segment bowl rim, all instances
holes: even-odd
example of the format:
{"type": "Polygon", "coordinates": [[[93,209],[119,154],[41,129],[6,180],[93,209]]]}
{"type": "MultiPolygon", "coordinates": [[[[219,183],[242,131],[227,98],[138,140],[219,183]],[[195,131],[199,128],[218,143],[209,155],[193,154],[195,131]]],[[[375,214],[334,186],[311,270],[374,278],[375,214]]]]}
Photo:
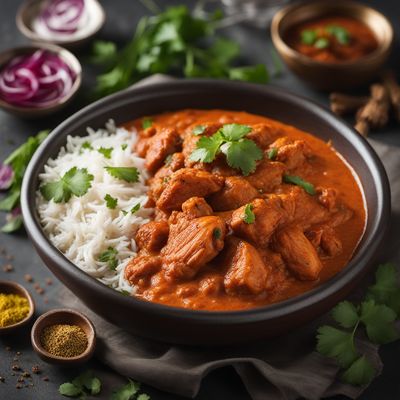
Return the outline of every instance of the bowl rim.
{"type": "MultiPolygon", "coordinates": [[[[296,12],[300,9],[321,3],[317,0],[307,0],[303,2],[291,4],[283,8],[274,15],[271,24],[271,36],[274,44],[278,51],[284,53],[289,57],[308,66],[333,68],[338,69],[346,69],[350,67],[358,68],[365,65],[367,63],[379,59],[389,52],[392,46],[394,38],[394,32],[392,24],[386,16],[376,9],[368,5],[351,0],[336,0],[334,5],[338,8],[348,9],[355,8],[367,10],[382,19],[387,25],[389,33],[389,38],[383,42],[379,42],[377,48],[370,53],[357,59],[338,62],[328,62],[316,60],[301,53],[288,45],[282,36],[280,30],[281,23],[288,15],[296,12]]],[[[363,21],[362,22],[372,30],[369,24],[363,21]]],[[[328,6],[334,6],[329,4],[328,6]]]]}
{"type": "Polygon", "coordinates": [[[22,293],[24,297],[28,300],[29,306],[29,312],[27,316],[22,320],[11,325],[8,325],[4,327],[0,327],[0,333],[3,334],[13,331],[20,328],[25,325],[30,321],[33,316],[35,312],[35,303],[33,298],[29,291],[22,285],[17,282],[13,281],[5,280],[0,280],[0,286],[7,286],[13,289],[17,288],[17,292],[22,293]]]}
{"type": "Polygon", "coordinates": [[[375,255],[388,227],[391,209],[389,181],[382,163],[370,144],[349,125],[327,109],[315,102],[303,97],[272,85],[266,86],[240,82],[210,79],[187,79],[141,85],[118,92],[97,101],[85,107],[68,118],[52,131],[35,153],[26,170],[22,186],[21,205],[26,229],[33,243],[41,255],[57,264],[57,268],[72,279],[77,279],[90,290],[94,290],[106,300],[125,308],[134,306],[149,315],[175,318],[179,320],[190,319],[199,323],[208,323],[222,325],[253,323],[269,319],[279,318],[293,314],[337,293],[363,271],[366,267],[365,260],[369,260],[375,255]],[[40,225],[36,210],[36,200],[37,180],[33,180],[37,166],[46,155],[47,148],[58,139],[59,134],[67,136],[68,128],[79,126],[87,119],[102,116],[105,107],[121,107],[121,103],[126,104],[132,96],[152,97],[160,93],[173,95],[189,89],[193,91],[198,87],[212,91],[236,89],[254,94],[260,93],[310,111],[320,118],[340,128],[342,136],[352,140],[359,151],[366,157],[375,180],[378,181],[382,190],[377,192],[377,216],[373,221],[373,229],[361,252],[359,248],[346,267],[330,279],[309,291],[281,302],[261,307],[231,311],[212,311],[187,309],[150,302],[130,296],[126,296],[106,286],[81,270],[64,256],[49,240],[40,225]]]}
{"type": "Polygon", "coordinates": [[[62,39],[48,39],[44,38],[40,35],[31,29],[25,24],[23,16],[27,9],[36,3],[40,4],[46,0],[25,0],[18,8],[16,15],[15,20],[17,27],[22,34],[27,38],[36,42],[52,44],[64,46],[74,45],[85,41],[90,38],[94,36],[101,30],[105,23],[106,19],[106,14],[104,9],[101,3],[97,0],[92,0],[97,6],[100,13],[100,17],[98,20],[96,25],[92,31],[85,35],[80,37],[69,40],[69,39],[64,40],[62,39]]]}
{"type": "Polygon", "coordinates": [[[9,48],[0,52],[0,57],[7,57],[0,65],[0,70],[15,56],[26,54],[40,50],[45,50],[57,55],[64,60],[67,64],[76,74],[76,76],[69,93],[57,102],[45,107],[30,107],[18,106],[8,102],[0,98],[0,107],[11,112],[30,115],[35,114],[39,114],[56,110],[65,105],[71,100],[80,88],[82,81],[82,65],[74,54],[68,50],[55,44],[35,42],[30,44],[9,48]]]}

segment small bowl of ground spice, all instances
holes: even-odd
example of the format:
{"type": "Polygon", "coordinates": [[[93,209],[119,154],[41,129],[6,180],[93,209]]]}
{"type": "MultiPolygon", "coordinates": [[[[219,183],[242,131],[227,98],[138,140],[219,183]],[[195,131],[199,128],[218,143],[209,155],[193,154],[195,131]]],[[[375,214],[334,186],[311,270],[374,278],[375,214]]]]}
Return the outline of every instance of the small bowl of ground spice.
{"type": "Polygon", "coordinates": [[[0,281],[0,334],[8,334],[27,325],[27,324],[31,319],[34,313],[35,307],[32,297],[26,289],[18,283],[10,281],[0,281]]]}
{"type": "Polygon", "coordinates": [[[54,364],[69,366],[83,363],[89,360],[93,355],[95,348],[96,338],[94,326],[88,318],[79,312],[71,309],[57,309],[47,312],[38,318],[32,328],[31,335],[31,339],[33,347],[37,354],[45,361],[54,364]]]}

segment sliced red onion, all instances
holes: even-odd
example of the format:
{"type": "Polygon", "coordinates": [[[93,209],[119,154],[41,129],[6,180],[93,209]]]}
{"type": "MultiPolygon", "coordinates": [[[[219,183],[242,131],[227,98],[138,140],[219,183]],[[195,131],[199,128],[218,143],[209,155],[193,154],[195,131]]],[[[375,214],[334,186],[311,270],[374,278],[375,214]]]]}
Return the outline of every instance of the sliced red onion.
{"type": "Polygon", "coordinates": [[[37,50],[33,54],[17,57],[10,61],[0,72],[0,98],[14,105],[26,107],[46,107],[63,99],[70,91],[76,78],[75,74],[60,56],[51,52],[42,50],[37,50]]]}
{"type": "Polygon", "coordinates": [[[49,0],[39,17],[50,31],[60,33],[73,33],[77,31],[79,27],[79,22],[82,16],[85,6],[85,0],[49,0]]]}
{"type": "Polygon", "coordinates": [[[13,176],[14,175],[12,167],[8,165],[2,164],[0,164],[0,190],[6,190],[10,188],[12,182],[13,176]]]}

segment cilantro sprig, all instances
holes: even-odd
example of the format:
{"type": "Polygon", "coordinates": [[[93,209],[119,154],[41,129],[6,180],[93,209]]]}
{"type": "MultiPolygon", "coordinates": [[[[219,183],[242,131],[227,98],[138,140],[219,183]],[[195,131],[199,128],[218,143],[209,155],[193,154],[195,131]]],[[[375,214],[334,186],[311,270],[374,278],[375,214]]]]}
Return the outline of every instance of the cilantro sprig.
{"type": "Polygon", "coordinates": [[[348,45],[350,42],[350,35],[349,31],[345,28],[341,26],[337,25],[329,25],[320,30],[313,29],[305,29],[300,32],[300,38],[302,43],[307,45],[312,46],[318,49],[324,49],[330,46],[330,38],[335,38],[337,42],[341,45],[348,45]],[[325,35],[322,34],[325,33],[325,35]]]}
{"type": "Polygon", "coordinates": [[[123,180],[130,183],[134,183],[139,181],[139,172],[137,168],[135,167],[115,167],[107,166],[105,168],[108,173],[115,178],[121,180],[123,180]]]}
{"type": "Polygon", "coordinates": [[[52,200],[56,203],[68,202],[73,195],[80,197],[86,194],[91,187],[91,183],[95,177],[88,173],[86,168],[78,169],[76,166],[67,171],[58,181],[51,182],[44,184],[40,187],[40,191],[44,198],[48,201],[52,200]]]}
{"type": "Polygon", "coordinates": [[[367,290],[367,295],[365,300],[356,305],[348,301],[340,302],[332,311],[332,316],[340,328],[327,325],[319,327],[317,337],[317,351],[326,356],[335,359],[343,371],[341,377],[343,381],[356,385],[366,385],[375,377],[375,370],[370,360],[355,347],[355,336],[359,329],[363,328],[369,340],[376,344],[385,344],[399,339],[399,333],[394,324],[399,314],[400,287],[398,283],[396,270],[393,264],[379,265],[376,275],[376,283],[367,290]],[[394,306],[396,310],[390,307],[394,306]]]}
{"type": "Polygon", "coordinates": [[[109,248],[98,256],[98,261],[106,263],[110,270],[115,270],[118,265],[118,260],[117,255],[118,257],[118,252],[115,248],[111,247],[107,247],[109,248]]]}
{"type": "Polygon", "coordinates": [[[251,204],[247,204],[245,207],[243,217],[243,221],[247,224],[251,224],[255,222],[255,215],[253,211],[253,205],[251,204]]]}
{"type": "Polygon", "coordinates": [[[144,393],[138,394],[140,387],[141,386],[139,382],[136,382],[130,379],[129,379],[127,384],[124,385],[118,389],[113,391],[110,400],[132,400],[136,398],[138,400],[150,400],[150,396],[144,393]]]}
{"type": "Polygon", "coordinates": [[[111,154],[112,156],[113,149],[112,147],[108,148],[101,147],[96,150],[101,154],[107,159],[111,159],[111,154]]]}
{"type": "Polygon", "coordinates": [[[104,198],[104,199],[106,202],[106,204],[107,208],[111,209],[115,209],[117,207],[118,203],[118,199],[113,197],[109,194],[106,194],[104,198]]]}
{"type": "Polygon", "coordinates": [[[215,160],[216,156],[220,153],[225,154],[228,165],[233,168],[241,170],[242,174],[246,176],[255,171],[257,161],[262,159],[263,153],[254,141],[245,138],[246,135],[251,132],[252,128],[250,126],[238,124],[225,124],[215,133],[209,137],[201,137],[196,144],[196,148],[190,156],[190,160],[209,163],[215,160]]]}
{"type": "Polygon", "coordinates": [[[100,379],[94,376],[92,371],[88,370],[72,380],[72,382],[67,382],[59,386],[59,393],[64,396],[71,397],[78,397],[85,400],[87,395],[96,395],[100,393],[101,389],[101,383],[100,379]]]}

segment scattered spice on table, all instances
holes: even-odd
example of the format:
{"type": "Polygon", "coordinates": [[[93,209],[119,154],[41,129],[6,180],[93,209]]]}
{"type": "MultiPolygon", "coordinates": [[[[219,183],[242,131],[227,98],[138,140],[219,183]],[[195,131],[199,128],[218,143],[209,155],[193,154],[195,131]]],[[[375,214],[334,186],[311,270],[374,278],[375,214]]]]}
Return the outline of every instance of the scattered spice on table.
{"type": "Polygon", "coordinates": [[[35,365],[33,366],[32,367],[32,373],[35,374],[40,374],[41,372],[39,365],[35,365]]]}
{"type": "Polygon", "coordinates": [[[51,278],[46,278],[45,282],[48,286],[52,285],[53,282],[51,278]]]}
{"type": "Polygon", "coordinates": [[[33,282],[33,278],[32,275],[28,274],[25,274],[24,277],[25,281],[31,283],[33,282]]]}
{"type": "Polygon", "coordinates": [[[88,340],[86,335],[82,328],[76,325],[56,324],[44,328],[41,337],[41,344],[46,351],[55,356],[62,357],[74,357],[78,356],[84,352],[88,345],[88,340]]]}
{"type": "Polygon", "coordinates": [[[17,323],[21,321],[26,318],[29,313],[30,309],[28,299],[22,296],[15,294],[8,294],[0,293],[0,327],[4,327],[12,325],[17,323]]]}
{"type": "Polygon", "coordinates": [[[10,264],[5,264],[3,267],[3,271],[6,272],[12,272],[14,269],[12,265],[10,264]]]}

